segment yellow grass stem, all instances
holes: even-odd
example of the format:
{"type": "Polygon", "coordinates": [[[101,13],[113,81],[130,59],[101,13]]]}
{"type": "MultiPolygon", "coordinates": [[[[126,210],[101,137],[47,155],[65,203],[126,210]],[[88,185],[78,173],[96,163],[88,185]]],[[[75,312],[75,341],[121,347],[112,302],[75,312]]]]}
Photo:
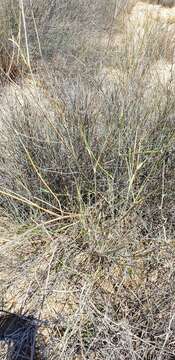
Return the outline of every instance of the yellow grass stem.
{"type": "Polygon", "coordinates": [[[61,216],[63,215],[58,216],[58,213],[54,212],[39,205],[22,196],[15,194],[11,193],[7,191],[0,190],[0,194],[3,196],[6,196],[13,199],[26,204],[41,211],[46,213],[47,214],[57,217],[58,220],[60,220],[74,218],[79,218],[79,214],[72,214],[61,216]]]}

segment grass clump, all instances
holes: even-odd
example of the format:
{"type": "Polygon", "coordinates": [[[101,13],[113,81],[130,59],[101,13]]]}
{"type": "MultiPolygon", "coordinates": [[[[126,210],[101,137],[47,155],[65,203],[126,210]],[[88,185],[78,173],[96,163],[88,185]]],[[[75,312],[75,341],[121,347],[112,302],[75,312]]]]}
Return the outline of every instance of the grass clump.
{"type": "Polygon", "coordinates": [[[1,23],[0,28],[0,78],[1,82],[8,81],[15,81],[20,75],[24,66],[24,61],[21,50],[20,38],[21,36],[21,19],[19,7],[18,2],[13,0],[2,0],[0,14],[0,19],[1,23]]]}
{"type": "Polygon", "coordinates": [[[0,226],[3,230],[0,240],[0,286],[4,306],[14,313],[27,313],[41,320],[46,355],[47,359],[93,360],[97,359],[172,360],[175,355],[173,335],[174,329],[174,283],[173,279],[174,257],[174,167],[175,163],[174,142],[175,137],[174,122],[174,67],[166,58],[166,40],[158,25],[144,32],[138,43],[133,32],[124,31],[129,15],[122,8],[130,4],[119,2],[99,2],[69,1],[43,2],[23,8],[23,23],[28,31],[24,43],[29,72],[18,84],[6,84],[2,89],[0,105],[0,199],[1,209],[0,226]],[[60,51],[59,64],[53,50],[53,40],[58,42],[60,51]],[[38,50],[44,57],[36,65],[38,50]],[[95,45],[105,34],[105,41],[95,45]],[[44,40],[43,35],[47,26],[48,30],[44,40]],[[115,48],[111,42],[116,38],[115,48]],[[62,22],[56,22],[61,16],[62,22]],[[72,31],[68,33],[68,24],[72,31]],[[94,35],[95,41],[89,41],[94,35]]]}
{"type": "MultiPolygon", "coordinates": [[[[8,204],[19,213],[22,207],[13,198],[14,194],[29,201],[35,200],[38,205],[44,204],[46,208],[62,207],[63,211],[73,212],[79,212],[82,205],[93,207],[96,203],[100,203],[107,217],[116,216],[134,206],[141,204],[145,208],[145,203],[150,208],[164,197],[164,206],[166,201],[162,188],[163,177],[172,172],[174,160],[173,154],[174,130],[172,113],[173,113],[173,100],[172,95],[161,90],[157,99],[151,104],[148,98],[144,99],[139,97],[138,89],[129,89],[129,93],[123,97],[124,88],[114,90],[111,94],[105,95],[93,87],[78,80],[76,83],[61,83],[54,84],[54,93],[40,94],[36,100],[37,89],[26,92],[19,90],[15,96],[23,102],[21,116],[18,107],[11,109],[7,120],[5,111],[4,115],[2,133],[2,154],[1,167],[3,175],[3,190],[10,191],[8,204]],[[160,99],[163,95],[166,100],[160,109],[160,99]]],[[[160,212],[157,208],[156,213],[159,218],[160,212]]],[[[22,206],[28,212],[28,206],[22,206]]],[[[167,198],[167,207],[170,200],[167,198]]],[[[168,191],[169,197],[173,196],[168,191]]],[[[140,94],[145,96],[145,92],[140,94]]]]}

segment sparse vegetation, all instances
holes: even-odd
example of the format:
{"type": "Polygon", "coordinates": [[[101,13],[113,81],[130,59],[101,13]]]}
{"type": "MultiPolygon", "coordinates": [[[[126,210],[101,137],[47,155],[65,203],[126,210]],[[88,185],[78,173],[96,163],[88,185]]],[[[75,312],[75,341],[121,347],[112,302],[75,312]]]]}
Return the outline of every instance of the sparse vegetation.
{"type": "MultiPolygon", "coordinates": [[[[164,23],[144,23],[144,29],[136,33],[131,25],[132,13],[130,1],[47,1],[34,3],[16,3],[21,22],[16,35],[20,44],[18,51],[26,68],[13,83],[2,80],[0,106],[0,195],[2,234],[0,238],[0,284],[3,306],[18,313],[27,311],[43,321],[41,332],[46,348],[46,359],[95,360],[109,359],[148,360],[173,360],[175,356],[174,331],[174,213],[175,124],[173,43],[169,52],[168,45],[170,33],[166,33],[164,23]]],[[[4,47],[9,36],[3,36],[2,47],[4,47]]]]}

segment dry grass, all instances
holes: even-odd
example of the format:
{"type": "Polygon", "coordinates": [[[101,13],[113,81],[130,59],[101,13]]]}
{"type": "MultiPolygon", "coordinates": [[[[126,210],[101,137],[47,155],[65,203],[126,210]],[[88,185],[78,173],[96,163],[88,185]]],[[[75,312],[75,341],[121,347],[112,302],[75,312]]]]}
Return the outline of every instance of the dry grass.
{"type": "Polygon", "coordinates": [[[20,41],[21,35],[21,24],[20,13],[18,3],[16,0],[2,0],[1,4],[0,15],[1,28],[0,29],[0,81],[4,83],[5,81],[15,82],[18,78],[22,76],[26,65],[22,48],[20,41]]]}
{"type": "Polygon", "coordinates": [[[138,43],[130,23],[134,12],[127,13],[127,2],[102,2],[68,1],[64,2],[49,2],[50,13],[46,8],[47,2],[23,9],[27,34],[22,41],[25,51],[29,74],[17,84],[2,86],[0,106],[0,187],[2,216],[0,222],[2,233],[0,237],[0,285],[3,307],[7,310],[19,313],[28,312],[41,320],[40,332],[44,340],[47,359],[92,360],[132,360],[173,360],[175,356],[174,331],[175,327],[174,312],[174,208],[174,172],[175,162],[174,141],[175,137],[174,116],[174,67],[167,55],[167,37],[160,24],[146,29],[143,23],[143,35],[138,43]],[[58,45],[59,53],[55,54],[53,43],[58,45]],[[41,4],[44,8],[41,17],[41,4]],[[48,30],[44,40],[47,25],[48,30]]]}
{"type": "Polygon", "coordinates": [[[11,306],[18,312],[21,308],[40,316],[45,322],[41,330],[46,342],[47,359],[107,359],[172,359],[174,352],[174,296],[174,240],[163,236],[163,226],[158,227],[156,232],[150,231],[146,236],[141,234],[147,231],[138,215],[133,220],[125,218],[125,224],[119,221],[114,226],[108,222],[98,225],[98,220],[93,214],[93,218],[88,217],[87,227],[74,224],[63,236],[62,225],[47,229],[43,226],[39,228],[32,226],[21,226],[11,242],[3,242],[1,260],[1,273],[6,275],[1,287],[4,295],[4,304],[6,308],[11,306]]]}

